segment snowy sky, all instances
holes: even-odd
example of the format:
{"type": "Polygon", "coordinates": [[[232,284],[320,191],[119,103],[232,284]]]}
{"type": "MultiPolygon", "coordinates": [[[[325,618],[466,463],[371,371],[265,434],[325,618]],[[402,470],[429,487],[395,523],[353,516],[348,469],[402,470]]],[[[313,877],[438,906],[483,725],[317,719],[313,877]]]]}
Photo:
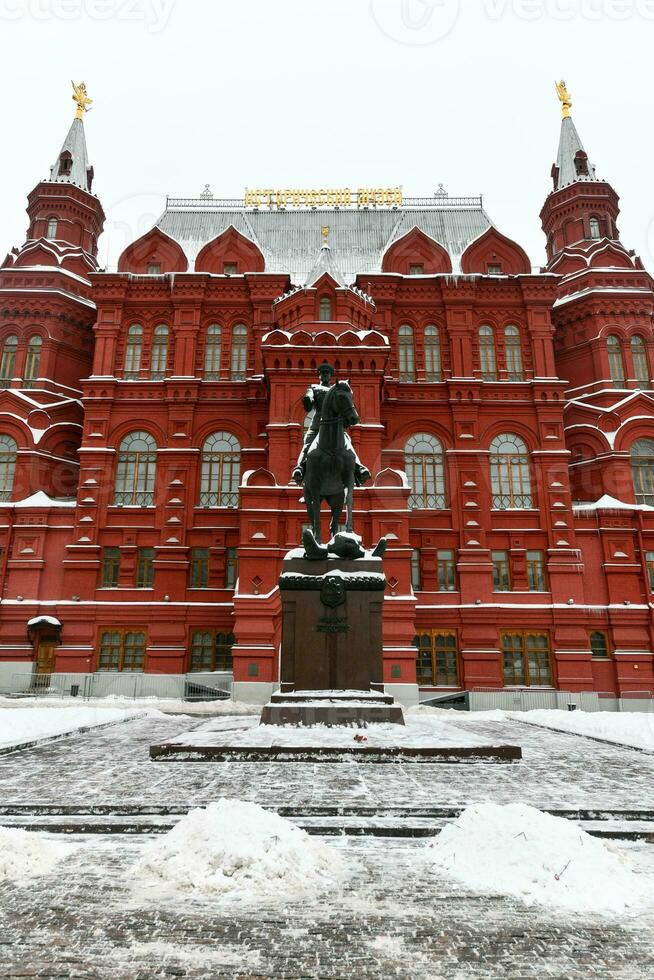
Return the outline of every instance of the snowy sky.
{"type": "Polygon", "coordinates": [[[441,181],[452,195],[482,193],[490,217],[502,231],[520,241],[536,264],[544,260],[544,241],[538,215],[551,184],[549,174],[556,152],[560,115],[553,79],[564,77],[574,98],[573,117],[598,174],[610,180],[622,199],[622,242],[639,252],[654,271],[654,129],[652,122],[654,95],[654,0],[257,0],[0,0],[3,153],[0,157],[0,251],[24,240],[26,195],[55,159],[73,116],[69,79],[85,80],[94,103],[85,123],[98,192],[108,216],[100,257],[112,268],[123,247],[149,227],[162,211],[165,196],[197,196],[208,181],[217,196],[242,196],[244,187],[403,186],[405,195],[431,194],[441,181]]]}

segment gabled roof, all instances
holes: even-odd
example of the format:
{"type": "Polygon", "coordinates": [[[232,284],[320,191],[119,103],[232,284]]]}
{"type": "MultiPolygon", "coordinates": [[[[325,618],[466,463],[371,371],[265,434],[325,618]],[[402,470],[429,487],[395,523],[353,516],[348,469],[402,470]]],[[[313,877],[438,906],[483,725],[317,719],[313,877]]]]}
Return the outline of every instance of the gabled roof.
{"type": "Polygon", "coordinates": [[[559,190],[577,181],[596,181],[600,179],[596,177],[594,166],[588,160],[588,174],[578,174],[575,164],[575,159],[578,153],[582,153],[587,158],[584,148],[571,116],[567,116],[562,119],[559,144],[556,164],[557,172],[555,190],[559,190]]]}
{"type": "Polygon", "coordinates": [[[381,273],[382,257],[389,246],[415,226],[444,247],[452,257],[454,269],[468,244],[492,225],[480,198],[452,198],[437,196],[432,198],[406,199],[399,208],[301,208],[275,209],[242,207],[238,201],[169,199],[157,226],[183,247],[191,268],[199,251],[231,225],[259,245],[265,259],[267,272],[289,274],[295,284],[305,284],[316,263],[316,243],[320,241],[322,227],[330,226],[330,244],[338,260],[342,280],[352,283],[358,273],[381,273]]]}
{"type": "Polygon", "coordinates": [[[325,274],[330,276],[339,286],[344,287],[346,283],[339,268],[336,264],[330,246],[325,242],[321,248],[318,258],[307,276],[305,286],[310,287],[317,283],[320,278],[325,274]]]}
{"type": "Polygon", "coordinates": [[[54,164],[50,169],[50,181],[60,183],[67,183],[75,185],[86,191],[90,191],[90,172],[83,120],[75,118],[54,164]],[[60,164],[61,156],[65,153],[70,153],[72,160],[72,165],[69,174],[60,174],[60,164]]]}

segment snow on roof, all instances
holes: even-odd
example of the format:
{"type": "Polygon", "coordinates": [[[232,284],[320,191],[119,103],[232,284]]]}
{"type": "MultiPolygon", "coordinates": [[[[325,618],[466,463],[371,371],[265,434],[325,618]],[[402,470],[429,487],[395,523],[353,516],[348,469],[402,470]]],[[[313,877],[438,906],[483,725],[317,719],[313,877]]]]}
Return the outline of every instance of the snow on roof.
{"type": "Polygon", "coordinates": [[[593,511],[602,509],[615,510],[644,510],[648,511],[654,509],[649,505],[624,502],[607,494],[605,494],[595,502],[573,502],[573,509],[576,511],[580,510],[593,511]]]}
{"type": "Polygon", "coordinates": [[[44,615],[39,615],[29,620],[27,624],[28,627],[34,626],[41,623],[46,623],[53,626],[61,627],[62,625],[61,621],[55,617],[44,615]]]}
{"type": "Polygon", "coordinates": [[[42,491],[38,491],[28,497],[18,501],[8,501],[0,506],[10,506],[16,508],[47,507],[65,507],[70,508],[76,506],[76,499],[70,499],[65,500],[52,498],[42,491]]]}

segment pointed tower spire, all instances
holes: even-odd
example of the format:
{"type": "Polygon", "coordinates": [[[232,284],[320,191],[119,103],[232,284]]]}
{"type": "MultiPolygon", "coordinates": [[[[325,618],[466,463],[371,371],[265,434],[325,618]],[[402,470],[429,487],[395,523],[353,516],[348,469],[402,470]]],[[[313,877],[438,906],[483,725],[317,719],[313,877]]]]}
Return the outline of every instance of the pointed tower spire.
{"type": "Polygon", "coordinates": [[[595,167],[590,163],[570,113],[572,99],[563,80],[554,84],[562,109],[561,128],[556,162],[552,168],[553,189],[549,195],[541,212],[542,227],[547,237],[547,254],[550,264],[565,246],[601,239],[618,240],[616,221],[619,213],[618,196],[609,183],[596,176],[595,167]]]}
{"type": "Polygon", "coordinates": [[[570,114],[572,101],[564,81],[555,83],[558,96],[562,106],[562,120],[557,159],[552,171],[552,175],[555,191],[567,186],[577,181],[592,181],[597,180],[594,167],[589,161],[587,155],[570,114]]]}
{"type": "Polygon", "coordinates": [[[73,99],[77,105],[75,117],[61,149],[57,159],[50,169],[50,181],[63,182],[75,185],[86,191],[91,192],[93,177],[93,168],[89,166],[83,119],[84,113],[88,111],[92,101],[87,95],[85,83],[83,82],[78,85],[71,83],[73,87],[73,99]]]}
{"type": "Polygon", "coordinates": [[[345,280],[333,257],[329,241],[329,234],[330,230],[328,226],[323,226],[322,231],[323,243],[317,260],[310,272],[305,283],[307,287],[313,286],[324,274],[328,274],[339,286],[344,287],[347,285],[345,280]]]}

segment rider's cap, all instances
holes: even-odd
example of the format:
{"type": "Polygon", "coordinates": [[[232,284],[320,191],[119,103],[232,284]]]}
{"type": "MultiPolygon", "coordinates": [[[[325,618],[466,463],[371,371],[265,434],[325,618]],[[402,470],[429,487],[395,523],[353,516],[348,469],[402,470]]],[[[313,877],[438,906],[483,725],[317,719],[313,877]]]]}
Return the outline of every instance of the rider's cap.
{"type": "Polygon", "coordinates": [[[335,373],[335,369],[328,362],[324,361],[321,365],[318,366],[317,371],[319,374],[324,371],[329,371],[332,376],[335,373]]]}

